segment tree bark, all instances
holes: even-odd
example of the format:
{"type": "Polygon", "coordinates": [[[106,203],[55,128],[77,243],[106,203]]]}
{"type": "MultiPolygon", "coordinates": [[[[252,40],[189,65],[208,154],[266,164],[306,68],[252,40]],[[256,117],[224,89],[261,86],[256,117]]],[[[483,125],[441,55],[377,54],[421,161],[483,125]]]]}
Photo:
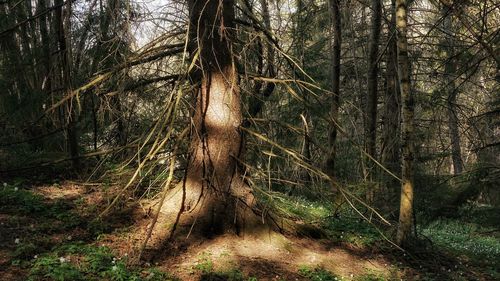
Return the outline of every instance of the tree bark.
{"type": "MultiPolygon", "coordinates": [[[[389,35],[387,47],[386,65],[387,65],[385,81],[386,84],[385,93],[382,128],[382,132],[381,163],[388,169],[396,175],[400,174],[400,139],[396,136],[400,136],[400,113],[401,107],[399,83],[397,75],[397,47],[396,32],[395,0],[391,0],[389,35]]],[[[395,192],[399,186],[399,181],[388,174],[384,173],[382,180],[386,202],[393,202],[395,197],[395,192]]]]}
{"type": "MultiPolygon", "coordinates": [[[[257,96],[254,96],[250,99],[249,112],[250,117],[254,118],[261,112],[265,102],[272,94],[275,88],[275,83],[271,82],[255,81],[254,94],[257,96]]],[[[274,64],[275,62],[275,50],[273,45],[267,41],[265,44],[259,43],[259,70],[260,68],[259,74],[266,75],[272,78],[276,77],[276,72],[274,64]],[[264,64],[264,51],[266,52],[266,64],[264,64]],[[264,69],[264,65],[267,67],[264,69]]],[[[264,27],[271,32],[271,26],[270,15],[268,5],[268,0],[260,0],[262,11],[262,16],[264,27]]],[[[249,123],[248,121],[245,125],[248,127],[249,123]]]]}
{"type": "MultiPolygon", "coordinates": [[[[368,88],[366,100],[365,117],[365,150],[367,154],[376,159],[376,134],[377,116],[378,86],[378,55],[380,36],[382,5],[381,0],[372,0],[372,10],[371,29],[369,45],[369,55],[368,62],[369,66],[368,73],[368,88]]],[[[375,166],[371,159],[366,159],[366,171],[365,178],[371,182],[375,166]]],[[[370,186],[367,195],[368,202],[373,202],[374,196],[374,186],[370,186]]]]}
{"type": "MultiPolygon", "coordinates": [[[[55,12],[55,22],[57,34],[58,46],[60,53],[60,61],[59,66],[60,82],[62,85],[65,94],[70,94],[72,87],[71,64],[70,26],[71,2],[69,2],[64,6],[62,0],[55,0],[55,4],[60,6],[55,12]],[[63,13],[64,8],[67,10],[63,13]]],[[[76,107],[75,109],[71,100],[65,107],[65,110],[63,120],[66,125],[66,145],[72,160],[73,170],[77,171],[80,167],[78,139],[76,125],[76,107]]]]}
{"type": "MultiPolygon", "coordinates": [[[[42,58],[41,60],[44,67],[44,72],[42,75],[42,80],[44,81],[42,84],[42,90],[46,90],[46,92],[52,92],[51,73],[52,66],[51,57],[51,53],[49,32],[47,22],[47,14],[42,14],[39,19],[39,27],[40,31],[42,48],[43,52],[42,58]]],[[[38,0],[38,8],[42,11],[47,10],[47,4],[45,0],[38,0]]]]}
{"type": "Polygon", "coordinates": [[[444,43],[445,57],[444,74],[445,90],[447,97],[448,125],[449,129],[449,134],[451,145],[451,155],[453,167],[453,174],[457,175],[461,173],[463,169],[463,165],[460,141],[459,122],[457,112],[457,98],[458,92],[456,80],[457,62],[456,55],[454,51],[455,47],[452,31],[453,28],[452,23],[452,14],[447,6],[443,5],[441,11],[443,18],[443,29],[446,31],[444,43]]]}
{"type": "Polygon", "coordinates": [[[241,132],[239,128],[242,122],[242,114],[238,79],[231,42],[234,30],[234,1],[204,0],[205,1],[189,0],[191,32],[191,53],[199,52],[200,82],[201,86],[197,93],[196,105],[193,119],[194,125],[192,132],[190,159],[184,181],[177,189],[183,189],[171,198],[167,201],[162,210],[167,215],[174,210],[180,210],[181,225],[189,225],[196,224],[196,229],[206,236],[217,235],[229,230],[238,233],[242,231],[247,232],[251,229],[244,229],[251,221],[256,223],[257,219],[250,216],[255,200],[250,188],[244,181],[238,167],[238,160],[244,152],[241,132]]]}
{"type": "Polygon", "coordinates": [[[328,175],[334,178],[335,174],[335,168],[336,146],[338,129],[337,127],[339,114],[340,94],[340,75],[341,43],[342,34],[341,33],[341,23],[340,4],[340,0],[329,0],[331,17],[331,26],[333,35],[332,42],[331,76],[332,90],[330,106],[330,117],[331,123],[330,123],[328,143],[329,147],[325,168],[328,175]]]}
{"type": "MultiPolygon", "coordinates": [[[[305,71],[307,65],[305,56],[306,40],[307,10],[304,1],[298,0],[296,2],[297,6],[295,32],[294,31],[295,37],[296,55],[298,59],[298,65],[305,71]]],[[[308,109],[309,99],[308,95],[300,85],[298,89],[304,99],[301,116],[303,123],[303,128],[304,132],[301,153],[306,163],[311,164],[311,152],[310,129],[312,126],[312,119],[309,113],[309,107],[308,109]]],[[[306,184],[311,182],[311,177],[307,170],[303,170],[300,174],[300,177],[306,184]]],[[[302,71],[295,71],[296,78],[304,82],[305,78],[302,71]]]]}
{"type": "Polygon", "coordinates": [[[400,206],[399,222],[396,240],[399,245],[404,245],[408,243],[412,235],[413,217],[413,204],[414,190],[413,171],[414,149],[414,98],[411,90],[410,71],[408,55],[407,29],[408,23],[408,9],[406,0],[396,0],[396,24],[398,39],[397,38],[398,54],[398,69],[402,102],[402,137],[401,141],[402,149],[402,180],[400,206]]]}

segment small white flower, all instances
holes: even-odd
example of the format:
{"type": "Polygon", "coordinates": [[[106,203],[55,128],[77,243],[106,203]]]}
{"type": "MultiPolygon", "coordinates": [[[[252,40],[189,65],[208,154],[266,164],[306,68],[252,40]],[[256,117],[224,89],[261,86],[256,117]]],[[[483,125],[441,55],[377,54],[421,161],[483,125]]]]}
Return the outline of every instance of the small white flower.
{"type": "Polygon", "coordinates": [[[16,238],[14,242],[15,244],[19,244],[20,243],[20,239],[18,238],[16,238]]]}
{"type": "Polygon", "coordinates": [[[38,257],[38,255],[34,255],[34,259],[37,259],[38,257]]]}
{"type": "Polygon", "coordinates": [[[14,191],[18,191],[18,187],[14,187],[14,191]]]}
{"type": "Polygon", "coordinates": [[[3,187],[7,187],[7,183],[5,181],[3,184],[3,187]]]}
{"type": "Polygon", "coordinates": [[[72,236],[70,234],[67,238],[67,240],[72,240],[72,236]]]}
{"type": "Polygon", "coordinates": [[[64,257],[60,257],[59,259],[60,263],[62,263],[66,262],[66,259],[64,257]]]}

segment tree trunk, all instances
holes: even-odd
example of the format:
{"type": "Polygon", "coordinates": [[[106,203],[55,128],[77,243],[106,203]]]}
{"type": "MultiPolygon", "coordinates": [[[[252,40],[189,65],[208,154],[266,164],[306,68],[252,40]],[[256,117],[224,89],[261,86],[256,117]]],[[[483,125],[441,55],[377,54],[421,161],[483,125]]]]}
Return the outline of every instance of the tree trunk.
{"type": "MultiPolygon", "coordinates": [[[[261,112],[265,102],[273,92],[276,84],[272,82],[255,81],[254,93],[256,96],[251,96],[249,107],[249,113],[250,117],[254,118],[261,112]]],[[[259,74],[273,78],[276,76],[275,64],[275,50],[273,45],[267,41],[265,44],[259,43],[258,49],[259,57],[259,74]],[[264,50],[266,53],[267,64],[264,64],[264,50]],[[267,67],[264,69],[264,65],[267,67]]],[[[271,24],[268,4],[268,0],[260,0],[262,11],[262,15],[264,26],[268,31],[271,31],[271,24]]],[[[246,128],[251,124],[247,121],[246,128]]]]}
{"type": "Polygon", "coordinates": [[[452,32],[452,16],[449,10],[449,8],[443,5],[441,11],[443,18],[443,28],[446,33],[444,43],[445,56],[444,75],[445,89],[447,98],[448,123],[451,146],[451,153],[453,168],[453,174],[460,174],[463,169],[463,165],[460,141],[459,122],[457,112],[457,96],[458,92],[456,80],[457,79],[456,75],[457,67],[456,61],[457,59],[454,50],[455,44],[452,32]]]}
{"type": "Polygon", "coordinates": [[[411,93],[410,71],[408,55],[407,28],[408,9],[406,0],[396,0],[396,24],[398,39],[397,38],[398,54],[398,69],[400,84],[400,88],[402,99],[402,137],[401,141],[402,149],[402,179],[400,207],[399,223],[397,233],[397,244],[402,245],[406,244],[410,239],[412,233],[413,219],[413,200],[414,192],[413,169],[414,147],[414,99],[412,91],[411,93]]]}
{"type": "Polygon", "coordinates": [[[335,168],[336,146],[338,129],[337,128],[339,114],[340,92],[340,70],[341,48],[341,23],[340,4],[340,0],[329,0],[331,17],[333,38],[332,47],[331,76],[332,89],[330,115],[331,123],[330,123],[328,143],[329,147],[329,152],[327,156],[326,165],[325,169],[329,176],[334,177],[335,175],[335,168]]]}
{"type": "MultiPolygon", "coordinates": [[[[369,45],[369,56],[368,61],[369,65],[368,76],[368,87],[365,112],[365,150],[367,154],[376,159],[376,135],[377,113],[377,109],[378,67],[378,54],[380,35],[382,5],[381,0],[372,0],[372,12],[371,31],[369,45]]],[[[372,178],[375,166],[371,159],[366,159],[366,171],[365,178],[372,183],[372,178]]],[[[373,202],[374,192],[374,187],[370,185],[367,195],[368,202],[373,202]]]]}
{"type": "MultiPolygon", "coordinates": [[[[398,137],[400,134],[400,96],[399,83],[397,75],[397,44],[395,31],[396,27],[395,6],[395,0],[391,0],[389,35],[387,50],[387,59],[385,99],[384,105],[382,134],[381,161],[384,166],[396,175],[400,174],[400,141],[398,137]]],[[[383,173],[382,180],[386,202],[393,202],[395,197],[395,192],[399,186],[399,181],[390,175],[383,173]]]]}
{"type": "MultiPolygon", "coordinates": [[[[50,93],[52,92],[51,73],[52,64],[51,59],[51,55],[50,40],[48,28],[47,23],[47,15],[43,14],[45,15],[40,16],[39,21],[39,25],[43,55],[41,60],[44,67],[44,72],[42,75],[43,84],[42,82],[42,90],[46,90],[46,92],[50,93]]],[[[45,0],[38,0],[38,6],[41,12],[47,9],[47,4],[45,0]]]]}
{"type": "MultiPolygon", "coordinates": [[[[60,53],[60,80],[65,94],[70,94],[72,87],[71,64],[71,56],[70,31],[69,20],[71,13],[71,2],[68,2],[64,8],[62,0],[56,0],[54,5],[61,5],[57,10],[56,8],[55,16],[58,45],[60,53]],[[63,15],[63,8],[67,9],[63,15]]],[[[80,166],[78,141],[76,125],[76,107],[75,109],[71,100],[65,107],[65,118],[63,118],[66,125],[66,136],[67,134],[66,145],[72,160],[73,169],[78,170],[80,166]]]]}
{"type": "MultiPolygon", "coordinates": [[[[297,7],[295,32],[296,40],[295,44],[296,48],[296,55],[298,59],[298,64],[305,72],[307,66],[305,57],[306,39],[307,12],[305,4],[303,0],[297,0],[296,3],[297,7]]],[[[311,164],[311,151],[310,130],[312,122],[312,119],[309,113],[309,107],[308,109],[309,99],[308,95],[303,88],[299,86],[298,90],[304,99],[301,116],[303,123],[304,132],[301,153],[306,163],[311,164]]],[[[306,185],[310,183],[312,179],[308,171],[306,170],[302,170],[299,176],[301,181],[303,181],[306,185]]],[[[305,79],[304,75],[302,71],[294,71],[297,79],[304,81],[305,79]]]]}
{"type": "MultiPolygon", "coordinates": [[[[19,99],[23,93],[30,91],[28,74],[23,69],[23,58],[20,45],[15,32],[9,32],[0,36],[0,47],[4,50],[6,55],[4,63],[8,63],[9,67],[12,71],[7,77],[13,84],[13,88],[19,99]]],[[[4,29],[16,24],[13,10],[11,10],[10,5],[0,5],[0,16],[4,18],[4,24],[6,25],[1,27],[4,29]]]]}
{"type": "Polygon", "coordinates": [[[250,187],[245,183],[238,168],[238,160],[244,151],[241,133],[239,128],[242,122],[242,115],[238,80],[231,41],[234,29],[234,1],[207,0],[203,1],[189,0],[191,31],[191,50],[193,54],[199,49],[199,63],[201,75],[201,86],[198,92],[193,120],[195,125],[192,132],[190,159],[185,179],[178,189],[182,188],[182,192],[178,192],[164,204],[162,211],[168,215],[174,210],[181,210],[181,225],[194,225],[206,237],[232,230],[238,233],[248,226],[248,221],[258,221],[251,217],[251,208],[255,203],[250,187]]]}

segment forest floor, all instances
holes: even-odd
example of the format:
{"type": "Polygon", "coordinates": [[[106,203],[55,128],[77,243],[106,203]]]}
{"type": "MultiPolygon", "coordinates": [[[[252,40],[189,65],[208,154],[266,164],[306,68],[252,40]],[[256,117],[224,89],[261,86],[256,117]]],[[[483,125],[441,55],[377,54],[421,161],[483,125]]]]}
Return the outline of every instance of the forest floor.
{"type": "Polygon", "coordinates": [[[290,237],[275,233],[269,233],[258,237],[252,236],[240,237],[232,235],[223,235],[210,240],[197,238],[179,239],[172,243],[150,243],[140,263],[134,262],[151,218],[152,209],[146,207],[148,199],[131,204],[124,204],[120,211],[102,221],[94,220],[102,207],[108,205],[118,188],[105,184],[87,184],[64,180],[51,182],[31,180],[12,180],[0,187],[0,280],[231,280],[355,280],[359,281],[376,280],[494,280],[499,277],[500,254],[496,248],[500,243],[498,232],[488,233],[488,240],[494,249],[486,249],[476,255],[453,252],[434,244],[433,251],[406,254],[393,248],[382,240],[368,246],[357,243],[352,238],[346,239],[341,234],[337,240],[290,237]]]}

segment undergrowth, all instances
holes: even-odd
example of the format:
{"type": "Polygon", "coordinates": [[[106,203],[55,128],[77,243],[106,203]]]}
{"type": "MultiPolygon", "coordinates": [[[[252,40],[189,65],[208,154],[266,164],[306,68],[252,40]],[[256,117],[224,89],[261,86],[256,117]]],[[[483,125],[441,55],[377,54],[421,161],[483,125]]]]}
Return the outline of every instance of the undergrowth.
{"type": "Polygon", "coordinates": [[[166,273],[153,268],[144,270],[140,268],[131,267],[127,266],[127,257],[115,257],[109,248],[84,244],[83,242],[77,242],[75,243],[69,243],[56,248],[50,252],[34,258],[29,275],[29,280],[43,280],[47,278],[51,280],[106,280],[123,281],[148,280],[157,281],[178,280],[166,273]]]}
{"type": "MultiPolygon", "coordinates": [[[[2,221],[2,226],[13,230],[9,235],[9,239],[0,239],[2,246],[11,250],[9,263],[13,266],[28,271],[27,280],[54,280],[58,281],[101,280],[126,281],[145,280],[178,280],[170,275],[154,268],[147,268],[131,267],[127,265],[127,257],[115,257],[109,248],[96,246],[89,241],[76,241],[68,232],[79,229],[84,232],[82,238],[92,239],[109,229],[104,222],[90,219],[81,215],[74,207],[78,202],[65,201],[61,199],[50,201],[26,188],[21,181],[9,184],[2,184],[0,188],[0,214],[7,214],[7,220],[2,221]],[[63,234],[64,239],[56,244],[51,238],[52,234],[63,234]]],[[[2,235],[8,234],[2,231],[2,235]]]]}
{"type": "Polygon", "coordinates": [[[459,257],[460,259],[482,267],[491,276],[495,279],[500,279],[500,231],[496,225],[499,209],[489,206],[467,206],[459,209],[459,218],[451,218],[441,217],[428,224],[420,229],[421,233],[433,242],[434,245],[450,254],[450,255],[459,257]]]}
{"type": "Polygon", "coordinates": [[[341,280],[342,278],[337,276],[329,271],[321,267],[312,268],[308,266],[301,266],[298,271],[300,275],[312,281],[332,281],[341,280]]]}
{"type": "Polygon", "coordinates": [[[282,194],[278,194],[273,196],[272,204],[280,213],[288,217],[299,219],[303,223],[314,225],[326,234],[328,239],[338,242],[345,242],[360,247],[370,246],[383,239],[379,232],[373,225],[362,218],[353,210],[349,207],[343,207],[334,214],[334,207],[331,202],[319,201],[311,201],[305,198],[288,196],[282,194]]]}

